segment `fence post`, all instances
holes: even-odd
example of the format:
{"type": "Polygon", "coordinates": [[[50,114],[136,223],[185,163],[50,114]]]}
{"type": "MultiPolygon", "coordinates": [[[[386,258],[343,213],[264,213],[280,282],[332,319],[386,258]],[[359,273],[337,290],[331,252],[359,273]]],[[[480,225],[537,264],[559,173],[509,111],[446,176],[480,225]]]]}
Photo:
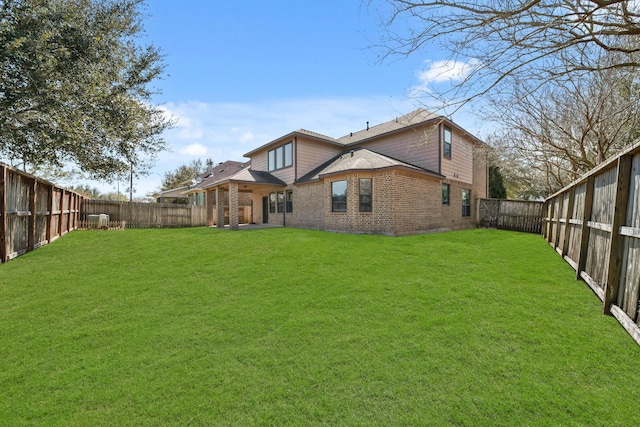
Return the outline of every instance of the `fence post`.
{"type": "Polygon", "coordinates": [[[593,206],[594,186],[595,181],[593,175],[590,175],[587,179],[585,192],[584,205],[581,229],[581,241],[577,265],[576,276],[577,281],[581,278],[581,273],[586,269],[586,252],[587,252],[590,235],[590,228],[588,225],[589,219],[590,221],[593,206]]]}
{"type": "Polygon", "coordinates": [[[567,253],[567,248],[569,244],[569,240],[571,227],[570,221],[573,215],[572,215],[574,207],[575,195],[575,186],[573,186],[570,191],[569,196],[566,216],[565,217],[565,230],[563,238],[562,251],[561,256],[564,258],[567,253]]]}
{"type": "Polygon", "coordinates": [[[52,236],[51,230],[53,215],[53,200],[54,186],[49,184],[49,195],[47,203],[47,207],[48,213],[46,224],[46,237],[47,243],[51,243],[51,234],[52,236]]]}
{"type": "Polygon", "coordinates": [[[7,243],[6,238],[7,228],[6,205],[6,168],[0,164],[0,263],[6,262],[7,258],[7,243]]]}
{"type": "Polygon", "coordinates": [[[617,177],[617,190],[615,200],[613,221],[610,242],[609,262],[608,267],[607,281],[604,294],[603,309],[604,314],[611,315],[611,305],[617,300],[622,259],[622,238],[620,234],[620,228],[624,223],[626,219],[626,209],[629,192],[632,157],[628,155],[624,155],[618,158],[617,177]]]}
{"type": "Polygon", "coordinates": [[[60,193],[59,210],[58,231],[57,235],[60,237],[62,236],[63,223],[64,211],[64,204],[65,190],[61,189],[60,193]]]}
{"type": "Polygon", "coordinates": [[[558,208],[556,213],[557,217],[555,223],[556,234],[554,241],[554,248],[557,252],[560,240],[560,229],[562,213],[564,205],[564,199],[563,194],[559,194],[557,198],[557,202],[558,208]]]}
{"type": "Polygon", "coordinates": [[[67,226],[67,232],[71,231],[72,229],[72,211],[74,195],[71,193],[67,193],[68,199],[67,208],[68,206],[67,226]]]}
{"type": "Polygon", "coordinates": [[[30,186],[29,187],[29,206],[28,233],[28,240],[27,251],[32,251],[35,247],[36,234],[37,210],[37,188],[38,184],[36,179],[34,177],[30,186]]]}

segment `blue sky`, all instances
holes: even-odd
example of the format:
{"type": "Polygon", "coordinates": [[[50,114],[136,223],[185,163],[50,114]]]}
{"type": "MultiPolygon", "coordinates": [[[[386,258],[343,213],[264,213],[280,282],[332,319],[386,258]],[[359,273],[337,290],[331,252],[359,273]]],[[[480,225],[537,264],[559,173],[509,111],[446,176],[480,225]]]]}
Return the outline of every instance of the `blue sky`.
{"type": "MultiPolygon", "coordinates": [[[[228,160],[247,160],[241,156],[256,147],[299,128],[303,128],[336,137],[364,128],[369,120],[372,125],[386,121],[417,108],[422,102],[409,95],[430,85],[442,85],[458,78],[465,69],[463,64],[451,64],[446,68],[437,68],[447,56],[435,49],[379,62],[382,49],[373,47],[380,39],[379,15],[384,9],[369,8],[359,0],[326,0],[320,1],[280,0],[260,1],[148,0],[146,10],[149,17],[144,21],[146,32],[143,42],[149,42],[160,48],[165,55],[168,75],[155,86],[163,92],[154,98],[177,122],[175,127],[164,135],[172,151],[161,154],[150,176],[139,179],[134,185],[138,198],[157,189],[164,173],[192,160],[211,158],[216,162],[228,160]]],[[[481,136],[472,115],[457,112],[453,119],[469,130],[481,136]]],[[[115,190],[116,186],[92,183],[105,192],[115,190]]]]}

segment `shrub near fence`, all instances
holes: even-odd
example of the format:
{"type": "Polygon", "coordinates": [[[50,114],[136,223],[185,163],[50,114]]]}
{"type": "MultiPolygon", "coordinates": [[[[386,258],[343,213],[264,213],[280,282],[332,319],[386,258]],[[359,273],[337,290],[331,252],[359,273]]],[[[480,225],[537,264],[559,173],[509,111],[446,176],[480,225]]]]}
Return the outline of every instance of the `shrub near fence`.
{"type": "Polygon", "coordinates": [[[603,302],[603,313],[614,315],[640,345],[640,318],[639,314],[640,294],[640,141],[617,156],[605,162],[574,183],[545,200],[543,236],[576,271],[577,278],[582,278],[593,290],[603,302]]]}
{"type": "Polygon", "coordinates": [[[0,264],[50,242],[76,228],[78,224],[80,204],[82,196],[77,193],[68,191],[53,184],[17,170],[0,162],[0,264]]]}
{"type": "Polygon", "coordinates": [[[110,221],[125,222],[127,228],[159,228],[192,227],[203,226],[207,225],[205,206],[153,203],[126,202],[101,200],[84,199],[81,208],[81,219],[86,220],[88,215],[101,214],[108,214],[110,221]]]}

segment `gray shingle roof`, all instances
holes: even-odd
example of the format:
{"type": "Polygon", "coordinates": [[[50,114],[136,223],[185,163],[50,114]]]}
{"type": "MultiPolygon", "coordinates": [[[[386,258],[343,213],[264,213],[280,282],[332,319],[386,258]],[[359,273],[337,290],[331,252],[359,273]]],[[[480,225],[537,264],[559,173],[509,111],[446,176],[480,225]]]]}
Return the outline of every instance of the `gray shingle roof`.
{"type": "Polygon", "coordinates": [[[250,162],[241,162],[228,160],[217,165],[211,170],[211,175],[201,181],[199,184],[192,188],[192,190],[202,190],[212,186],[215,183],[223,180],[237,173],[246,167],[250,165],[250,162]]]}
{"type": "Polygon", "coordinates": [[[438,115],[425,109],[418,109],[407,114],[390,121],[370,127],[368,130],[366,129],[346,135],[337,139],[337,141],[345,145],[357,143],[370,138],[378,136],[404,128],[441,117],[438,115]]]}
{"type": "Polygon", "coordinates": [[[395,167],[400,167],[422,173],[425,173],[435,177],[442,178],[442,176],[434,172],[419,167],[375,152],[364,148],[357,148],[353,150],[346,151],[328,161],[299,179],[295,183],[301,183],[319,180],[323,176],[340,173],[354,171],[367,171],[378,170],[395,167]]]}
{"type": "Polygon", "coordinates": [[[285,186],[286,184],[281,180],[269,173],[264,171],[260,171],[252,170],[249,166],[236,174],[228,178],[228,181],[237,182],[242,182],[256,184],[261,184],[278,185],[285,186]]]}
{"type": "Polygon", "coordinates": [[[304,134],[318,139],[323,139],[331,142],[338,143],[340,142],[334,138],[315,132],[301,128],[296,131],[296,132],[300,134],[304,134]]]}

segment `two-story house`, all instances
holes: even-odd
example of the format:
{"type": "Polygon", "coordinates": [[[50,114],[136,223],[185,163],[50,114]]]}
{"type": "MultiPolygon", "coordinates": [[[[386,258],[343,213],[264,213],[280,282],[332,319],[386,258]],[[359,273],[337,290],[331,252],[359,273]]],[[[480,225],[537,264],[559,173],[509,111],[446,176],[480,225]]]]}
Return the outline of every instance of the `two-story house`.
{"type": "Polygon", "coordinates": [[[421,109],[384,123],[351,133],[337,139],[302,129],[284,135],[245,154],[251,164],[234,174],[208,183],[205,189],[210,224],[224,225],[226,211],[230,227],[235,230],[243,219],[235,213],[242,211],[240,204],[249,204],[250,222],[347,232],[397,235],[474,227],[476,223],[475,199],[487,197],[488,178],[486,156],[486,145],[447,118],[421,109]]]}

